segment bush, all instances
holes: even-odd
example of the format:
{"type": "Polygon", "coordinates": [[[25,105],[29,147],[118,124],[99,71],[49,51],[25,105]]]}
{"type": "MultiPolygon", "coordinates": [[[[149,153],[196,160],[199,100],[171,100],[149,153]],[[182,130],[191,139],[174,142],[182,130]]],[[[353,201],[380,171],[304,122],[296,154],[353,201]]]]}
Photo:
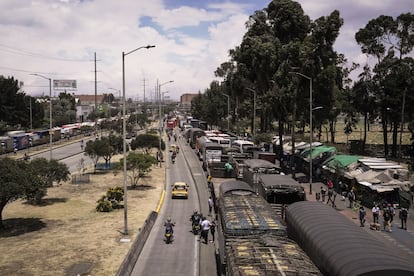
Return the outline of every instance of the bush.
{"type": "Polygon", "coordinates": [[[98,205],[97,204],[96,210],[99,212],[110,212],[115,209],[118,209],[123,208],[123,205],[119,203],[123,200],[124,192],[123,188],[119,187],[114,187],[108,189],[106,196],[102,196],[102,198],[97,201],[98,205]]]}
{"type": "Polygon", "coordinates": [[[106,196],[102,196],[102,198],[97,201],[98,204],[96,208],[96,211],[101,212],[111,212],[113,210],[111,200],[110,202],[106,196]]]}

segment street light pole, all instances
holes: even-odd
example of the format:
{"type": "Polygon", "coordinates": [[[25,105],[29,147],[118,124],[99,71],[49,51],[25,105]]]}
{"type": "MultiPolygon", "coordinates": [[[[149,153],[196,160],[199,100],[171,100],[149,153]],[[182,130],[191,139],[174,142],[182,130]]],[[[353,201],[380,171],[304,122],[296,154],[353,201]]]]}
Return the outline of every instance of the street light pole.
{"type": "Polygon", "coordinates": [[[222,94],[226,97],[227,97],[227,130],[230,130],[230,119],[229,115],[230,109],[230,96],[226,94],[222,94]]]}
{"type": "Polygon", "coordinates": [[[52,84],[52,79],[36,73],[32,74],[30,74],[36,76],[49,80],[49,120],[50,120],[49,127],[49,143],[50,161],[51,161],[53,156],[52,153],[53,134],[52,129],[53,125],[52,120],[52,88],[51,90],[52,84]]]}
{"type": "Polygon", "coordinates": [[[162,86],[166,84],[174,82],[173,80],[168,81],[161,84],[160,85],[157,78],[157,82],[156,93],[158,97],[159,109],[159,149],[159,156],[158,156],[160,163],[160,168],[162,165],[161,159],[162,153],[162,120],[161,103],[161,99],[162,95],[161,90],[161,86],[162,86]]]}
{"type": "Polygon", "coordinates": [[[124,198],[123,196],[124,204],[124,235],[128,235],[128,231],[127,208],[127,171],[126,148],[126,106],[125,83],[125,56],[126,56],[140,49],[145,48],[147,49],[155,47],[154,45],[148,45],[146,46],[142,46],[135,49],[131,51],[126,53],[122,52],[122,81],[123,97],[122,101],[123,105],[123,178],[124,198]]]}
{"type": "Polygon", "coordinates": [[[309,194],[312,194],[312,190],[313,172],[312,155],[313,145],[312,147],[313,140],[312,142],[313,136],[313,122],[312,124],[313,118],[313,102],[312,83],[312,78],[308,76],[298,72],[289,72],[300,76],[309,80],[309,102],[310,122],[310,146],[309,165],[309,185],[310,183],[309,190],[309,194]]]}
{"type": "Polygon", "coordinates": [[[251,88],[246,87],[246,89],[252,92],[253,92],[254,99],[253,104],[253,122],[252,137],[254,143],[255,141],[255,136],[256,130],[255,126],[256,112],[256,90],[255,90],[251,88]]]}

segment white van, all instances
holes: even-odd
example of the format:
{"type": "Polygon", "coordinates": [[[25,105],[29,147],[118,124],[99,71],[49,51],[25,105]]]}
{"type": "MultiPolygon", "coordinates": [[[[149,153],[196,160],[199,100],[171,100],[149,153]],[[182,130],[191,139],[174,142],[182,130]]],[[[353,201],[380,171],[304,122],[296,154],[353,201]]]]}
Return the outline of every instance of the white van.
{"type": "Polygon", "coordinates": [[[231,144],[229,138],[220,137],[216,136],[212,136],[208,138],[213,142],[217,143],[223,146],[223,148],[229,148],[231,144]]]}
{"type": "Polygon", "coordinates": [[[244,140],[236,140],[232,142],[232,147],[238,148],[240,152],[241,153],[245,153],[246,149],[246,148],[254,146],[254,143],[250,141],[244,140]]]}

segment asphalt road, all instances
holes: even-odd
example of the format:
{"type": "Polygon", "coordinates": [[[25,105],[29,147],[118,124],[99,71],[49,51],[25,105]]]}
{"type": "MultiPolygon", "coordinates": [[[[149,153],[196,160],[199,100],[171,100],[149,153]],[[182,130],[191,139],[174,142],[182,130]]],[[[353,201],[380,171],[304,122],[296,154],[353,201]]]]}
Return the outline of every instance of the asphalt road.
{"type": "MultiPolygon", "coordinates": [[[[197,191],[191,172],[188,168],[182,149],[176,159],[175,165],[171,163],[170,153],[163,157],[166,162],[162,163],[166,170],[166,191],[165,200],[159,215],[143,249],[131,275],[206,275],[199,272],[199,237],[194,235],[191,231],[191,225],[189,218],[194,210],[199,210],[199,203],[197,191]],[[189,199],[171,199],[171,184],[176,181],[185,181],[189,186],[189,199]],[[169,216],[177,224],[174,228],[174,240],[172,244],[166,244],[164,240],[164,234],[165,232],[164,223],[169,216]]],[[[181,149],[185,146],[180,145],[181,149]]]]}

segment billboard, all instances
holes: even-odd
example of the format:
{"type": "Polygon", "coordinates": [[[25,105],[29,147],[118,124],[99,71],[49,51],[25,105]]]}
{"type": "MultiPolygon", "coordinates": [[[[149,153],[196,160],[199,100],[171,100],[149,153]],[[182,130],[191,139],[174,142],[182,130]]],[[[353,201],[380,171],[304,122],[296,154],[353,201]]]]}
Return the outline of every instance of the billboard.
{"type": "Polygon", "coordinates": [[[53,86],[55,90],[64,89],[76,90],[77,89],[77,85],[76,80],[53,80],[53,86]]]}

